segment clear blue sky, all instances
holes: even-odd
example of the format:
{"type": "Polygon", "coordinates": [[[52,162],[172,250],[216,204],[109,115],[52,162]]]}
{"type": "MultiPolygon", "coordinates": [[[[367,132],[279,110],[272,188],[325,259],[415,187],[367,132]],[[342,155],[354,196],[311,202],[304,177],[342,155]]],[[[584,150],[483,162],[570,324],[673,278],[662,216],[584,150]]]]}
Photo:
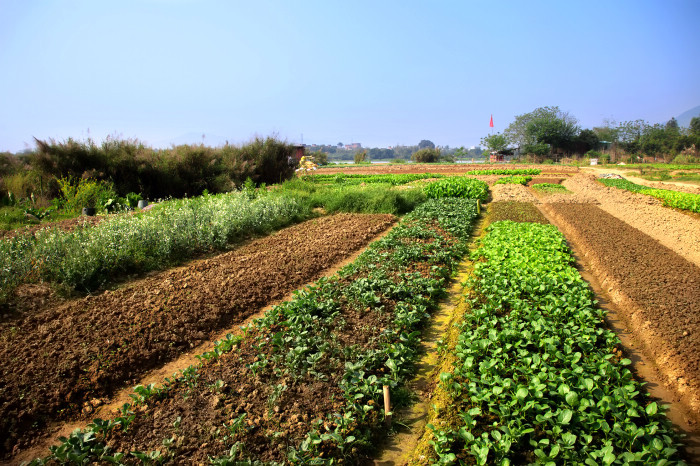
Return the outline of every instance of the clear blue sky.
{"type": "Polygon", "coordinates": [[[256,136],[276,135],[291,142],[315,143],[360,142],[365,146],[411,145],[428,138],[439,145],[472,146],[489,133],[488,120],[493,113],[496,131],[501,131],[517,116],[541,106],[556,105],[578,119],[582,127],[599,126],[605,118],[662,122],[700,104],[700,0],[510,1],[252,0],[248,1],[168,0],[0,0],[0,150],[19,151],[36,138],[102,138],[111,133],[158,146],[186,134],[203,134],[239,143],[256,136]]]}

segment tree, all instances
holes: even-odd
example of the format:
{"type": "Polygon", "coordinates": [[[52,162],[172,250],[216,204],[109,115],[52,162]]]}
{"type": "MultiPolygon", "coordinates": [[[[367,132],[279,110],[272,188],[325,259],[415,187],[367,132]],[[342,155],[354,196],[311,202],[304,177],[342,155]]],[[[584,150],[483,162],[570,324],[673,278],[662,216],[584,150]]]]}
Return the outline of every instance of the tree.
{"type": "Polygon", "coordinates": [[[434,148],[423,148],[412,154],[411,159],[412,160],[417,163],[434,163],[439,161],[440,157],[440,151],[434,148]]]}
{"type": "Polygon", "coordinates": [[[693,135],[700,136],[700,117],[693,117],[690,122],[690,127],[689,125],[690,133],[693,135]]]}
{"type": "Polygon", "coordinates": [[[498,152],[506,150],[509,144],[507,137],[503,134],[498,133],[489,135],[481,139],[481,143],[487,146],[490,151],[494,151],[498,152]]]}
{"type": "Polygon", "coordinates": [[[362,163],[368,161],[368,156],[367,151],[360,151],[354,154],[354,163],[357,164],[362,163]]]}
{"type": "Polygon", "coordinates": [[[421,140],[418,145],[418,148],[421,149],[435,149],[435,145],[432,141],[428,140],[421,140]]]}
{"type": "Polygon", "coordinates": [[[560,148],[565,149],[570,149],[574,139],[579,131],[577,124],[577,120],[566,113],[560,111],[558,107],[542,107],[535,110],[532,117],[526,127],[526,134],[530,137],[532,141],[541,144],[549,144],[552,149],[560,148]]]}
{"type": "Polygon", "coordinates": [[[591,150],[596,150],[599,144],[599,140],[597,134],[593,130],[587,129],[582,129],[578,135],[575,139],[574,143],[575,149],[577,153],[583,154],[591,150]]]}
{"type": "Polygon", "coordinates": [[[679,126],[677,121],[673,116],[666,124],[665,129],[666,127],[666,130],[678,131],[679,130],[679,126]]]}
{"type": "Polygon", "coordinates": [[[566,112],[562,112],[557,105],[553,107],[539,107],[532,112],[521,115],[515,117],[515,121],[506,128],[504,134],[509,141],[518,148],[528,145],[531,149],[536,143],[538,151],[542,152],[542,144],[546,144],[553,148],[570,149],[575,138],[579,131],[577,120],[566,112]]]}

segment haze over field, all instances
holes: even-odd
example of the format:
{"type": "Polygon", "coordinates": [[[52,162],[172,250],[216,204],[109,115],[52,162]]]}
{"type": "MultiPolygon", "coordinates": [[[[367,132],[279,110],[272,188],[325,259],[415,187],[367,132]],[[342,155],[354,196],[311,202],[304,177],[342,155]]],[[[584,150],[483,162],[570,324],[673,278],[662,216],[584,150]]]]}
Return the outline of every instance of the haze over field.
{"type": "Polygon", "coordinates": [[[582,128],[600,125],[604,119],[664,122],[700,104],[700,62],[698,58],[700,3],[694,0],[661,2],[636,1],[540,2],[329,2],[149,0],[62,1],[0,0],[0,150],[18,151],[33,145],[33,138],[135,137],[157,146],[179,141],[218,145],[222,139],[238,144],[253,136],[275,134],[291,142],[302,142],[324,144],[360,142],[366,147],[412,144],[427,138],[439,145],[473,146],[490,131],[489,118],[493,114],[495,131],[501,131],[517,116],[542,106],[558,106],[578,119],[582,128]]]}

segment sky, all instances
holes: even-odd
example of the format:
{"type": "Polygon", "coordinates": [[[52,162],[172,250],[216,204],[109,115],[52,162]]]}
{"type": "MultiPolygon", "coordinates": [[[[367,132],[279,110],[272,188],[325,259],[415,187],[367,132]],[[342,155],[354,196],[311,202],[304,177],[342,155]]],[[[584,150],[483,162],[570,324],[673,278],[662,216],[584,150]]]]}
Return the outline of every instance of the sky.
{"type": "Polygon", "coordinates": [[[641,119],[660,124],[700,104],[700,0],[478,1],[286,0],[0,0],[0,151],[14,152],[34,147],[34,139],[103,139],[107,136],[138,139],[157,148],[176,142],[241,144],[257,136],[273,136],[292,143],[329,144],[360,142],[366,147],[413,145],[426,138],[441,146],[473,146],[490,133],[489,120],[493,114],[494,132],[502,132],[515,117],[543,106],[556,106],[577,118],[582,129],[601,125],[607,119],[621,121],[641,119]]]}

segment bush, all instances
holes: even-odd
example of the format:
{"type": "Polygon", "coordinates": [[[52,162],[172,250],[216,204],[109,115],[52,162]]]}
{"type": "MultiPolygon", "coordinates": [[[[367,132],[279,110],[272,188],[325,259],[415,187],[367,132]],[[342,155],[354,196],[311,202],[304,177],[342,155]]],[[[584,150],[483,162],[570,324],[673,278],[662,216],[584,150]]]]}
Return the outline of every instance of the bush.
{"type": "Polygon", "coordinates": [[[357,164],[368,162],[367,157],[367,151],[361,151],[354,154],[354,163],[357,164]]]}
{"type": "Polygon", "coordinates": [[[118,198],[110,183],[88,179],[72,180],[68,178],[61,178],[58,181],[64,200],[64,208],[69,211],[78,212],[85,207],[90,207],[102,211],[109,200],[118,198]]]}
{"type": "Polygon", "coordinates": [[[404,159],[399,158],[395,158],[391,160],[391,163],[396,164],[403,164],[408,162],[404,159]]]}
{"type": "Polygon", "coordinates": [[[424,148],[412,154],[411,160],[417,163],[435,163],[439,161],[440,157],[440,153],[438,149],[428,148],[424,148]]]}
{"type": "MultiPolygon", "coordinates": [[[[149,199],[198,195],[206,190],[215,193],[229,191],[241,185],[249,177],[257,184],[269,184],[278,183],[292,177],[294,172],[294,149],[291,145],[272,138],[263,139],[257,138],[247,144],[240,146],[226,145],[220,148],[213,148],[202,145],[179,145],[169,149],[157,150],[146,146],[137,140],[121,140],[108,137],[100,146],[91,140],[80,142],[69,138],[63,142],[36,140],[38,150],[30,157],[31,166],[44,178],[45,190],[51,177],[72,179],[89,178],[110,183],[119,195],[137,191],[149,199]]],[[[54,197],[60,195],[60,186],[52,184],[49,196],[54,197]]]]}

